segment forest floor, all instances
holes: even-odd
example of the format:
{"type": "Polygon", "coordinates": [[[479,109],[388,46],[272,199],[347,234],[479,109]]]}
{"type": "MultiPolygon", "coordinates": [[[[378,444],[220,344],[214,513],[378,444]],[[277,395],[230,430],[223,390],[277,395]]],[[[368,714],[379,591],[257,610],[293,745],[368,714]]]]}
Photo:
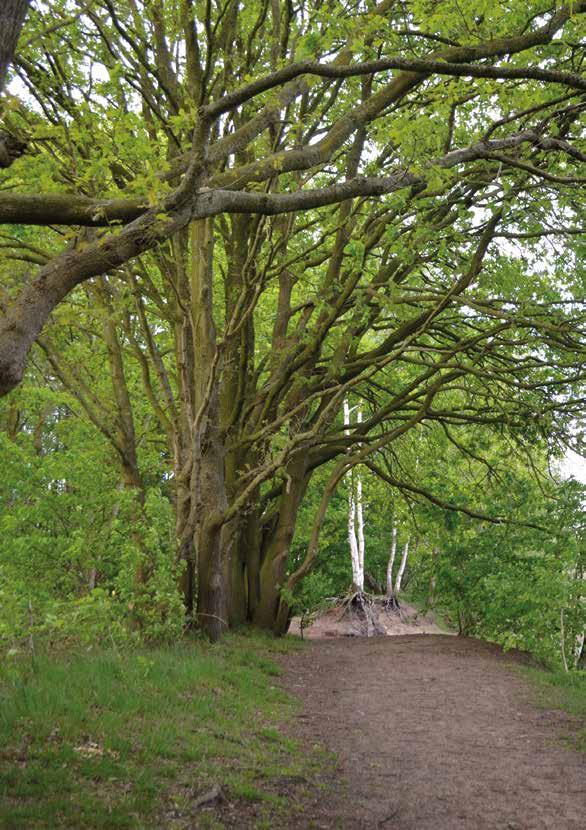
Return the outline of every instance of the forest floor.
{"type": "Polygon", "coordinates": [[[317,640],[302,651],[284,658],[284,684],[304,703],[295,721],[294,736],[337,753],[338,767],[327,797],[317,798],[305,823],[292,818],[290,828],[382,828],[386,830],[490,830],[582,829],[586,822],[586,757],[572,743],[584,723],[563,712],[539,709],[535,704],[535,689],[521,664],[529,662],[523,654],[505,653],[498,647],[472,638],[421,634],[409,636],[317,640]]]}

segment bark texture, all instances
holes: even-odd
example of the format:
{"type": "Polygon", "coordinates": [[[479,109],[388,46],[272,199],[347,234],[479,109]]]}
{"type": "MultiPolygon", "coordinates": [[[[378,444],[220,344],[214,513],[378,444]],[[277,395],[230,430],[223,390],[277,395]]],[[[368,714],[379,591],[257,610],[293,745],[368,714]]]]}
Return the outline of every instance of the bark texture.
{"type": "Polygon", "coordinates": [[[19,37],[27,12],[31,0],[3,0],[2,7],[0,11],[0,93],[4,90],[8,69],[13,60],[19,37]]]}

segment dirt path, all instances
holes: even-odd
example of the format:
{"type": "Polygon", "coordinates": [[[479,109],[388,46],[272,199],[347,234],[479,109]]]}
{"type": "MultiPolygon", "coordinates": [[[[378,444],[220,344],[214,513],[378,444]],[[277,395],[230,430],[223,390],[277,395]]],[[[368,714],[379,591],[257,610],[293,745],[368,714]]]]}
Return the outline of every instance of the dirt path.
{"type": "Polygon", "coordinates": [[[446,636],[419,635],[365,639],[338,639],[315,641],[304,651],[287,659],[285,684],[304,701],[294,731],[310,743],[320,742],[338,754],[340,765],[334,793],[318,798],[311,818],[293,821],[291,828],[381,828],[385,830],[485,830],[534,830],[554,827],[560,830],[586,828],[586,757],[559,744],[559,736],[572,730],[571,720],[561,713],[540,711],[530,704],[530,693],[511,656],[503,655],[497,648],[478,641],[446,636]]]}

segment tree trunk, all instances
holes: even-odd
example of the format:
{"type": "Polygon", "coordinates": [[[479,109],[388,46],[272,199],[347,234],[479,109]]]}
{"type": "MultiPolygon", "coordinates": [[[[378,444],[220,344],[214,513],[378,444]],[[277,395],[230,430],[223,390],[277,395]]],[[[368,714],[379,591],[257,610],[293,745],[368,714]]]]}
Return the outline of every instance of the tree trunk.
{"type": "Polygon", "coordinates": [[[402,583],[403,578],[408,558],[409,550],[410,539],[407,539],[403,551],[400,567],[396,579],[394,593],[396,598],[400,594],[402,583]]]}
{"type": "Polygon", "coordinates": [[[177,550],[177,562],[182,564],[182,568],[179,580],[179,588],[183,602],[186,619],[186,624],[189,628],[193,623],[195,607],[196,589],[196,559],[193,538],[189,539],[185,539],[179,543],[177,550]]]}
{"type": "Polygon", "coordinates": [[[439,549],[435,546],[432,550],[432,563],[428,589],[428,595],[426,605],[427,608],[433,608],[435,604],[437,580],[436,570],[437,568],[437,561],[439,554],[439,549]]]}
{"type": "Polygon", "coordinates": [[[19,37],[27,12],[30,0],[3,0],[0,12],[0,94],[3,90],[6,82],[8,69],[13,60],[19,37]]]}
{"type": "MultiPolygon", "coordinates": [[[[363,500],[362,477],[358,470],[356,476],[356,519],[357,531],[358,553],[358,580],[357,584],[359,591],[364,592],[364,572],[365,550],[364,520],[363,511],[363,500]]],[[[359,405],[357,412],[357,424],[362,423],[362,410],[359,405]]]]}
{"type": "Polygon", "coordinates": [[[194,501],[197,525],[195,532],[195,544],[197,555],[197,615],[200,625],[214,643],[229,626],[229,599],[231,558],[234,539],[233,527],[222,523],[222,516],[228,504],[225,473],[225,452],[221,433],[219,391],[217,382],[219,365],[213,309],[213,229],[211,219],[192,222],[190,229],[190,257],[191,319],[194,347],[194,418],[192,428],[193,440],[193,471],[191,479],[191,497],[194,501]]]}
{"type": "Polygon", "coordinates": [[[285,582],[289,552],[294,533],[299,507],[307,486],[308,480],[306,473],[307,458],[304,452],[299,452],[288,465],[286,483],[280,500],[279,515],[276,528],[266,548],[261,565],[260,574],[260,593],[259,602],[254,614],[253,621],[258,627],[269,629],[278,635],[285,634],[289,623],[290,613],[288,602],[279,595],[285,582]]]}
{"type": "MultiPolygon", "coordinates": [[[[354,472],[350,471],[346,477],[349,484],[348,507],[348,540],[350,549],[352,572],[352,587],[355,592],[364,592],[364,539],[362,497],[362,482],[358,473],[355,482],[354,472]]],[[[350,425],[351,412],[347,397],[343,401],[344,423],[350,425]]],[[[349,430],[345,430],[346,434],[349,434],[349,430]]]]}
{"type": "Polygon", "coordinates": [[[352,573],[352,580],[353,590],[358,591],[363,590],[360,586],[360,574],[359,551],[358,543],[356,533],[356,507],[353,489],[352,474],[348,476],[350,483],[350,489],[348,499],[348,540],[350,549],[352,573]]]}
{"type": "Polygon", "coordinates": [[[247,552],[245,539],[246,525],[242,520],[234,519],[226,527],[224,533],[231,552],[229,569],[230,573],[229,610],[228,618],[230,627],[241,625],[246,622],[248,613],[247,580],[247,552]]]}
{"type": "Polygon", "coordinates": [[[212,642],[217,642],[229,627],[229,579],[230,549],[225,544],[223,529],[213,522],[204,521],[198,534],[197,549],[198,580],[197,613],[199,623],[212,642]]]}
{"type": "Polygon", "coordinates": [[[262,538],[261,525],[257,511],[255,509],[246,519],[242,537],[242,542],[246,564],[247,621],[253,620],[260,601],[260,573],[262,538]]]}
{"type": "Polygon", "coordinates": [[[390,554],[387,566],[386,577],[386,595],[389,600],[394,599],[393,580],[393,571],[397,547],[397,527],[393,525],[392,532],[392,537],[390,554]]]}
{"type": "Polygon", "coordinates": [[[356,585],[359,591],[364,591],[364,567],[365,545],[363,509],[362,484],[362,478],[358,471],[356,486],[356,520],[357,532],[358,554],[358,565],[356,585]]]}

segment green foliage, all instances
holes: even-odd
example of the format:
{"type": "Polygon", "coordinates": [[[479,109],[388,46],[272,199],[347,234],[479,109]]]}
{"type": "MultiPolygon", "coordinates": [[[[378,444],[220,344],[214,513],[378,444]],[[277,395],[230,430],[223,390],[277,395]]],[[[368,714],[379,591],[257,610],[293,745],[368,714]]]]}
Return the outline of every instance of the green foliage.
{"type": "MultiPolygon", "coordinates": [[[[212,223],[211,288],[202,296],[192,277],[193,253],[185,231],[72,291],[53,313],[29,365],[26,385],[0,405],[0,646],[20,649],[29,642],[174,641],[183,630],[177,559],[179,480],[196,481],[199,469],[184,472],[198,412],[196,384],[207,388],[218,405],[227,502],[256,478],[261,483],[238,514],[258,519],[261,537],[280,508],[293,443],[305,434],[312,473],[288,561],[290,573],[303,562],[314,515],[336,457],[386,436],[390,442],[377,460],[394,483],[382,483],[363,468],[368,572],[383,582],[393,529],[419,542],[403,582],[424,601],[434,599],[459,628],[559,660],[562,621],[567,649],[583,623],[581,501],[549,483],[540,488],[526,470],[534,463],[541,482],[559,441],[574,433],[583,395],[584,271],[579,178],[575,176],[581,112],[572,87],[538,81],[427,74],[419,82],[395,71],[344,79],[306,77],[293,81],[296,93],[280,104],[283,88],[272,88],[228,112],[211,129],[208,178],[198,185],[277,195],[338,184],[348,177],[418,175],[426,181],[375,200],[357,199],[282,216],[218,215],[212,223]],[[505,140],[521,130],[559,137],[568,145],[523,145],[444,170],[437,158],[489,138],[505,140]],[[344,387],[363,404],[369,432],[351,447],[331,406],[344,387]],[[476,259],[488,218],[503,214],[473,280],[461,281],[476,259]],[[470,508],[508,521],[501,529],[463,516],[451,508],[470,508]],[[193,324],[209,318],[210,353],[199,355],[193,324]],[[425,401],[427,417],[411,434],[398,435],[425,401]],[[515,521],[545,524],[546,532],[519,528],[515,521]],[[383,105],[362,119],[360,113],[378,101],[383,105]]],[[[552,11],[523,2],[415,0],[386,7],[305,3],[260,3],[97,2],[79,8],[70,0],[31,7],[17,65],[20,82],[4,114],[7,127],[29,138],[30,150],[2,173],[3,192],[138,200],[157,207],[159,226],[174,213],[161,204],[180,178],[166,175],[192,145],[199,107],[298,59],[344,65],[384,57],[440,57],[458,44],[482,67],[555,67],[576,73],[584,15],[571,19],[553,42],[516,48],[552,11]],[[197,47],[188,36],[195,19],[197,47]]],[[[19,292],[31,265],[43,264],[68,246],[74,258],[90,244],[93,232],[48,221],[45,226],[11,225],[0,243],[2,305],[19,292]]],[[[293,594],[282,593],[295,610],[315,609],[328,596],[344,593],[350,584],[346,534],[349,481],[344,479],[328,510],[316,568],[293,594]]],[[[119,227],[99,230],[112,243],[119,227]]],[[[186,514],[196,514],[196,486],[186,514]]]]}
{"type": "MultiPolygon", "coordinates": [[[[440,430],[430,430],[402,441],[388,467],[404,480],[410,481],[409,470],[416,470],[415,484],[443,503],[505,521],[500,524],[473,518],[455,509],[446,509],[406,490],[391,488],[368,471],[362,471],[366,544],[365,568],[383,588],[394,526],[398,529],[398,557],[407,538],[411,539],[411,552],[403,582],[408,598],[422,607],[433,607],[451,629],[529,652],[559,670],[565,654],[569,670],[574,669],[575,643],[586,625],[583,577],[586,567],[584,509],[586,489],[574,480],[561,481],[549,478],[543,444],[534,438],[533,470],[526,465],[526,445],[512,452],[509,441],[492,432],[464,429],[458,432],[458,447],[440,430]]],[[[315,567],[291,599],[294,613],[312,612],[322,607],[324,598],[343,595],[351,583],[350,553],[347,538],[348,482],[344,480],[330,506],[315,567]]],[[[326,475],[311,482],[295,542],[293,569],[302,560],[326,475]]],[[[385,458],[378,463],[385,469],[385,458]]]]}
{"type": "Polygon", "coordinates": [[[172,641],[181,636],[184,625],[184,614],[182,600],[177,588],[181,565],[176,564],[173,532],[174,520],[172,505],[160,492],[151,489],[148,493],[139,523],[131,524],[132,518],[120,513],[117,522],[117,531],[125,538],[121,551],[120,568],[115,581],[116,588],[115,592],[127,612],[128,617],[144,639],[158,641],[172,641]],[[136,572],[149,573],[145,582],[137,583],[136,572]],[[128,538],[129,527],[133,537],[128,538]]]}
{"type": "Polygon", "coordinates": [[[137,518],[136,492],[120,487],[119,473],[111,449],[95,429],[69,409],[70,399],[64,395],[45,394],[34,387],[23,387],[11,402],[0,406],[0,417],[9,421],[10,409],[18,409],[20,427],[16,435],[0,429],[0,452],[4,473],[0,481],[0,645],[18,648],[30,639],[52,643],[123,643],[130,638],[169,642],[182,635],[183,611],[177,587],[179,573],[175,561],[173,507],[160,485],[149,487],[137,518]],[[149,577],[141,583],[136,582],[139,569],[149,577]]]}
{"type": "MultiPolygon", "coordinates": [[[[570,670],[574,667],[575,640],[586,627],[586,605],[583,598],[584,548],[584,488],[572,480],[559,483],[549,481],[545,490],[529,473],[509,460],[507,472],[501,481],[494,480],[474,502],[489,516],[505,515],[514,522],[503,524],[482,523],[453,512],[442,514],[437,508],[427,508],[428,533],[413,565],[415,571],[412,589],[422,603],[433,602],[449,622],[460,632],[498,642],[506,648],[516,648],[533,653],[537,658],[559,669],[565,653],[570,670]]],[[[451,501],[456,502],[458,493],[453,493],[451,501]]]]}

